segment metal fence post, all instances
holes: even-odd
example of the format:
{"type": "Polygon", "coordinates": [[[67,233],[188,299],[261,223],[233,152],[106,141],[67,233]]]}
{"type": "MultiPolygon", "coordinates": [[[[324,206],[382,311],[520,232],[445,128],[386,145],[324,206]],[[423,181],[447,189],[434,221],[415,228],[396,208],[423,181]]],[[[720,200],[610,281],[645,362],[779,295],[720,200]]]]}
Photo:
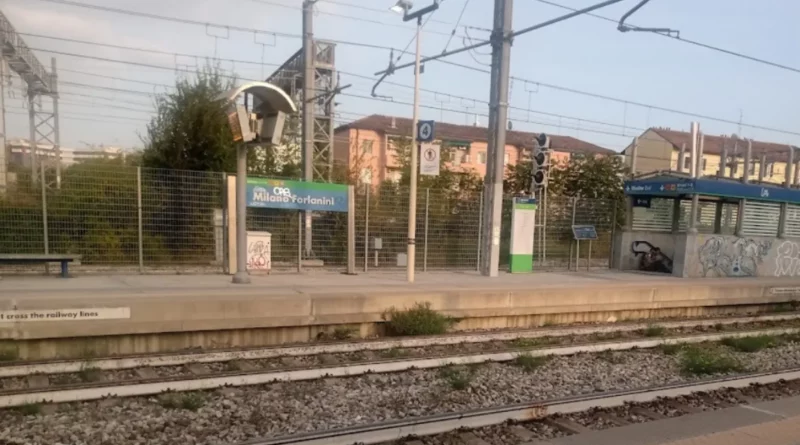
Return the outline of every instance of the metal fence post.
{"type": "MultiPolygon", "coordinates": [[[[572,262],[573,244],[574,238],[572,235],[570,238],[570,248],[569,257],[568,270],[572,271],[572,262]]],[[[572,220],[571,224],[574,225],[575,223],[577,200],[577,198],[572,196],[572,202],[573,206],[572,213],[572,220]]],[[[576,264],[576,270],[580,267],[576,264]]],[[[572,232],[570,227],[570,235],[572,232]]]]}
{"type": "MultiPolygon", "coordinates": [[[[47,189],[44,164],[44,159],[40,164],[40,180],[42,204],[43,230],[43,235],[44,253],[45,255],[49,254],[49,242],[48,223],[47,206],[46,187],[47,189]]],[[[49,263],[45,263],[45,273],[49,275],[49,263]]],[[[34,164],[34,172],[36,168],[34,164]]]]}
{"type": "Polygon", "coordinates": [[[477,243],[477,255],[476,270],[480,272],[481,266],[481,254],[483,223],[483,189],[479,194],[479,207],[478,205],[479,213],[479,219],[477,243]]]}
{"type": "Polygon", "coordinates": [[[364,244],[364,264],[363,268],[364,272],[368,272],[369,248],[369,230],[370,198],[370,194],[371,190],[370,184],[365,184],[365,221],[364,244]]]}
{"type": "Polygon", "coordinates": [[[423,272],[427,272],[428,248],[428,240],[429,218],[429,208],[430,188],[426,188],[425,214],[425,219],[424,228],[425,232],[424,236],[423,257],[423,272]]]}
{"type": "Polygon", "coordinates": [[[141,167],[137,167],[137,202],[138,224],[138,251],[139,269],[140,273],[144,273],[143,243],[143,237],[142,192],[142,174],[141,167]]]}
{"type": "Polygon", "coordinates": [[[617,202],[615,199],[613,207],[613,211],[611,223],[611,243],[609,251],[609,269],[613,268],[614,255],[615,251],[615,247],[616,221],[616,217],[618,209],[617,206],[617,202]]]}
{"type": "Polygon", "coordinates": [[[303,233],[304,235],[303,227],[305,220],[303,212],[298,211],[298,240],[297,263],[297,272],[300,273],[302,272],[302,256],[303,252],[302,247],[303,233]]]}
{"type": "Polygon", "coordinates": [[[356,249],[355,244],[356,231],[355,224],[355,186],[351,185],[348,188],[348,204],[347,227],[347,275],[355,275],[356,264],[355,259],[355,253],[356,249]]]}

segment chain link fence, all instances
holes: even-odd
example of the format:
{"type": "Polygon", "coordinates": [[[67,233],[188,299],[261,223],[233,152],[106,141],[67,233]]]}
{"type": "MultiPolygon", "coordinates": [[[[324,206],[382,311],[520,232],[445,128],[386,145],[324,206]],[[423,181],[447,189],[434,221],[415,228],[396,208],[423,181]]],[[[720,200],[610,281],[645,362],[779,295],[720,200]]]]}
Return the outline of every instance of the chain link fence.
{"type": "MultiPolygon", "coordinates": [[[[478,266],[481,217],[480,209],[482,197],[480,191],[463,191],[428,189],[418,189],[416,233],[415,240],[416,251],[415,266],[419,271],[438,270],[476,270],[478,266]]],[[[395,184],[385,184],[375,189],[361,188],[356,195],[356,266],[364,271],[377,269],[386,270],[401,268],[405,269],[407,263],[408,211],[409,189],[395,184]]]]}
{"type": "MultiPolygon", "coordinates": [[[[138,168],[118,165],[110,162],[100,165],[94,163],[76,164],[63,170],[59,188],[54,177],[35,183],[28,178],[10,185],[0,200],[0,253],[69,253],[81,255],[81,271],[127,270],[146,272],[159,270],[206,271],[221,271],[223,256],[223,241],[222,218],[224,177],[219,173],[195,172],[138,168]]],[[[18,272],[30,269],[14,267],[18,272]]]]}
{"type": "MultiPolygon", "coordinates": [[[[24,177],[10,185],[0,197],[0,253],[70,253],[82,255],[81,272],[108,271],[154,272],[167,271],[223,273],[228,233],[224,218],[227,201],[226,175],[222,173],[163,170],[124,166],[112,162],[75,164],[63,170],[60,188],[55,187],[55,177],[36,184],[24,177]]],[[[417,271],[456,270],[475,270],[479,269],[482,222],[482,191],[418,189],[416,248],[417,271]]],[[[536,270],[575,269],[578,250],[572,236],[572,224],[592,224],[597,228],[598,240],[591,243],[591,261],[588,242],[580,243],[580,267],[607,267],[615,225],[624,213],[611,201],[550,196],[538,210],[534,250],[536,270]]],[[[277,271],[303,268],[344,269],[347,263],[347,213],[312,212],[311,246],[305,244],[305,213],[292,210],[248,208],[247,230],[271,233],[272,268],[277,271]]],[[[406,268],[408,189],[391,182],[375,188],[358,187],[355,196],[356,269],[362,271],[400,271],[406,268]]],[[[504,203],[501,266],[508,262],[511,201],[504,203]]],[[[40,272],[41,268],[1,266],[0,270],[40,272]]]]}

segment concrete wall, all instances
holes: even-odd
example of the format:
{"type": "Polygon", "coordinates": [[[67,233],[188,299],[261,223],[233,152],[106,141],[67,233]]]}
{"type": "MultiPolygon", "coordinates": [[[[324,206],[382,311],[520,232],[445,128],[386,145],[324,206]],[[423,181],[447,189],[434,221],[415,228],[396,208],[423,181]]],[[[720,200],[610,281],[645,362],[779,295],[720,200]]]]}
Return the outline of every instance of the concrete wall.
{"type": "Polygon", "coordinates": [[[692,277],[795,277],[800,276],[800,240],[790,240],[771,237],[740,237],[724,235],[694,235],[687,243],[687,276],[692,277]]]}

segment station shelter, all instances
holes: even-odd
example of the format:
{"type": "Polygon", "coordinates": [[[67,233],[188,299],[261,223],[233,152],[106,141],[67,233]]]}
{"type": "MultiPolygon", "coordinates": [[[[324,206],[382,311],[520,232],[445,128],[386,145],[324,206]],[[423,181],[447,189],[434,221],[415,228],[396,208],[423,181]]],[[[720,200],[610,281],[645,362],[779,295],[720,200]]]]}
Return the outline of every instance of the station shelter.
{"type": "Polygon", "coordinates": [[[621,270],[646,270],[669,273],[677,277],[693,278],[704,277],[775,277],[800,275],[800,190],[789,185],[779,185],[722,177],[692,177],[688,174],[671,171],[659,171],[635,176],[624,184],[628,205],[626,227],[615,235],[612,267],[621,270]]]}

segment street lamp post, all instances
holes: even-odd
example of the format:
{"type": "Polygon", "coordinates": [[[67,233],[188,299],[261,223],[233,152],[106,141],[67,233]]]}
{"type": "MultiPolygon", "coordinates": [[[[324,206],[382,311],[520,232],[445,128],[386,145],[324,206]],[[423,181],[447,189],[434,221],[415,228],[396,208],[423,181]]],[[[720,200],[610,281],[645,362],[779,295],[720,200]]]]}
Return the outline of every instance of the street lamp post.
{"type": "Polygon", "coordinates": [[[421,32],[423,16],[438,9],[440,0],[436,0],[428,7],[409,13],[413,6],[411,0],[398,0],[397,4],[390,9],[396,12],[402,12],[404,21],[416,20],[416,38],[414,96],[412,124],[412,146],[410,165],[410,179],[408,225],[407,248],[407,281],[412,284],[415,280],[415,266],[416,248],[415,244],[416,232],[418,163],[419,150],[417,129],[419,116],[420,71],[421,49],[421,32]]]}

